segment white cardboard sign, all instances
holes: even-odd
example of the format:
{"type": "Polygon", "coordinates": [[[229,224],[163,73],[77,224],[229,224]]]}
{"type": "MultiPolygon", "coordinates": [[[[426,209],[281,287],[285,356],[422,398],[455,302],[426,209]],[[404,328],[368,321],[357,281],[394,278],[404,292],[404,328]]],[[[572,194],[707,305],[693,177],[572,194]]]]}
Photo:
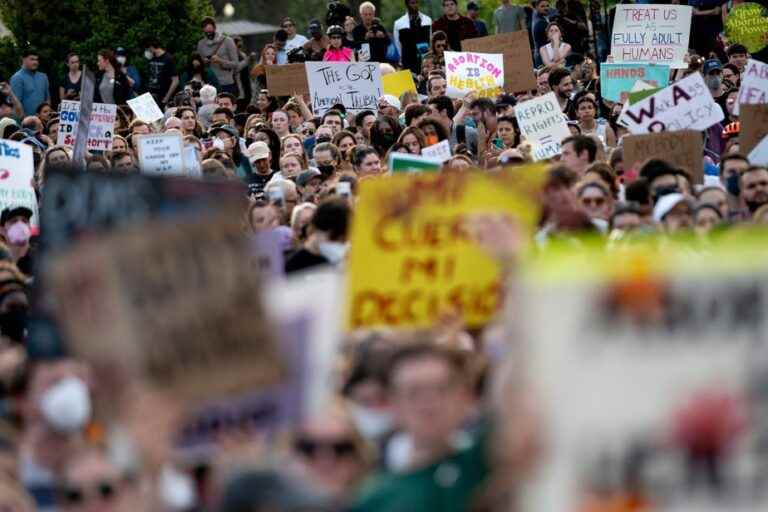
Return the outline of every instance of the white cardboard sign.
{"type": "Polygon", "coordinates": [[[478,97],[493,97],[503,92],[504,82],[504,69],[503,54],[496,54],[469,52],[445,52],[447,95],[453,98],[464,98],[468,93],[475,92],[478,97]]]}
{"type": "Polygon", "coordinates": [[[693,7],[680,5],[656,5],[623,4],[616,7],[611,43],[611,56],[614,62],[644,62],[668,65],[673,68],[688,68],[684,58],[688,51],[693,7]]]}
{"type": "Polygon", "coordinates": [[[451,158],[452,155],[449,141],[446,139],[436,144],[423,148],[422,149],[421,155],[425,157],[432,158],[438,160],[442,163],[451,158]]]}
{"type": "Polygon", "coordinates": [[[183,155],[184,145],[182,136],[178,133],[166,133],[164,134],[151,134],[139,136],[138,143],[139,165],[142,173],[158,175],[186,175],[183,155]]]}
{"type": "Polygon", "coordinates": [[[134,113],[137,118],[148,123],[152,123],[163,118],[163,114],[159,107],[150,93],[144,93],[136,98],[127,100],[127,103],[134,113]]]}
{"type": "Polygon", "coordinates": [[[533,155],[535,161],[549,159],[561,153],[561,142],[571,134],[554,92],[550,92],[545,95],[520,103],[515,109],[515,113],[523,138],[533,145],[533,155]]]}
{"type": "Polygon", "coordinates": [[[739,104],[763,104],[768,103],[768,64],[753,59],[749,59],[741,76],[741,87],[740,85],[738,100],[734,106],[734,115],[739,115],[739,104]]]}
{"type": "MultiPolygon", "coordinates": [[[[112,104],[93,103],[90,118],[89,131],[86,146],[88,150],[105,151],[111,151],[114,135],[114,126],[117,116],[117,106],[112,104]]],[[[61,102],[60,109],[60,126],[57,141],[57,145],[73,148],[77,136],[79,121],[80,102],[66,100],[61,102]]]]}
{"type": "Polygon", "coordinates": [[[347,111],[355,113],[365,110],[377,111],[377,101],[383,94],[379,63],[364,63],[305,62],[305,66],[312,104],[312,110],[315,115],[322,115],[335,104],[343,104],[347,111]]]}
{"type": "Polygon", "coordinates": [[[37,199],[32,184],[34,169],[33,149],[29,145],[0,138],[0,211],[11,206],[23,206],[32,210],[33,216],[30,221],[31,228],[36,232],[39,226],[37,210],[37,199]]]}

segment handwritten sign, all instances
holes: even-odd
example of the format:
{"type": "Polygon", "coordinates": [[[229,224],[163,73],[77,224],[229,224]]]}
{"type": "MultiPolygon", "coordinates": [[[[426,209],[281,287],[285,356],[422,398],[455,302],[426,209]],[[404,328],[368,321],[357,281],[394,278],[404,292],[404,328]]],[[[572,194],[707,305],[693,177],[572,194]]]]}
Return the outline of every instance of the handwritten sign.
{"type": "Polygon", "coordinates": [[[382,81],[378,63],[341,63],[319,62],[305,62],[306,71],[313,111],[316,115],[321,115],[335,104],[343,104],[348,112],[356,113],[365,110],[377,111],[377,101],[383,94],[382,81]]]}
{"type": "Polygon", "coordinates": [[[723,111],[715,102],[706,86],[700,73],[694,73],[647,98],[628,107],[625,113],[620,117],[631,133],[638,134],[665,131],[676,131],[688,129],[695,130],[704,130],[724,119],[723,111]]]}
{"type": "Polygon", "coordinates": [[[533,153],[534,161],[549,159],[561,153],[561,141],[571,135],[554,92],[550,92],[545,95],[520,103],[515,109],[515,113],[522,136],[533,145],[533,153]]]}
{"type": "Polygon", "coordinates": [[[492,54],[468,52],[445,52],[445,60],[447,87],[447,96],[454,98],[462,98],[471,92],[475,92],[478,97],[493,97],[503,92],[504,80],[504,63],[502,54],[492,54]]]}
{"type": "Polygon", "coordinates": [[[22,206],[30,209],[34,213],[29,223],[34,232],[39,230],[39,222],[37,212],[37,200],[32,184],[34,172],[34,162],[32,146],[25,144],[0,138],[0,211],[8,207],[22,206]]]}
{"type": "Polygon", "coordinates": [[[183,155],[184,145],[182,136],[177,133],[167,133],[163,134],[151,134],[138,136],[138,144],[139,164],[142,172],[146,174],[167,175],[181,175],[186,174],[183,155]]]}
{"type": "Polygon", "coordinates": [[[744,45],[749,52],[753,54],[763,49],[768,43],[764,35],[768,32],[768,13],[765,7],[753,2],[748,2],[735,5],[729,10],[725,25],[725,32],[727,39],[730,43],[738,43],[744,45]]]}
{"type": "Polygon", "coordinates": [[[387,74],[382,76],[382,83],[384,94],[389,94],[399,98],[405,92],[410,91],[416,93],[416,88],[410,70],[403,70],[396,72],[387,74]]]}
{"type": "Polygon", "coordinates": [[[617,5],[612,33],[611,52],[614,62],[648,62],[668,65],[675,69],[689,67],[683,58],[688,50],[692,15],[691,6],[673,5],[617,5]]]}
{"type": "Polygon", "coordinates": [[[739,91],[738,101],[734,106],[734,115],[739,115],[742,104],[764,104],[768,103],[768,64],[753,59],[749,59],[741,76],[741,85],[739,91]]]}
{"type": "Polygon", "coordinates": [[[740,152],[747,155],[768,133],[768,104],[760,104],[758,105],[743,105],[741,111],[739,119],[741,124],[740,130],[739,145],[740,152]]]}
{"type": "Polygon", "coordinates": [[[152,123],[163,118],[163,114],[154,99],[150,93],[144,93],[136,98],[127,100],[127,103],[138,119],[148,123],[152,123]]]}
{"type": "Polygon", "coordinates": [[[438,160],[442,163],[451,158],[452,155],[451,152],[450,144],[448,140],[444,140],[436,144],[423,148],[421,154],[426,157],[431,158],[438,160]]]}
{"type": "Polygon", "coordinates": [[[504,65],[504,89],[510,93],[526,91],[536,89],[536,81],[529,38],[527,31],[518,31],[509,33],[469,39],[461,40],[461,50],[482,53],[502,53],[504,65]]]}
{"type": "Polygon", "coordinates": [[[460,312],[469,326],[478,326],[488,321],[499,305],[500,277],[498,264],[470,239],[466,222],[468,214],[508,215],[518,220],[523,231],[529,233],[537,220],[538,210],[535,191],[540,187],[544,166],[535,165],[511,176],[492,176],[470,173],[396,175],[383,179],[360,181],[360,192],[352,227],[348,282],[347,324],[351,329],[386,325],[401,328],[432,326],[441,314],[448,310],[460,312]]]}
{"type": "Polygon", "coordinates": [[[600,88],[603,98],[616,102],[622,101],[622,93],[626,93],[630,91],[637,80],[643,80],[657,87],[666,87],[669,82],[669,77],[670,67],[666,65],[645,64],[639,63],[635,64],[623,63],[614,64],[608,63],[602,63],[600,71],[600,88]]]}
{"type": "Polygon", "coordinates": [[[392,173],[409,173],[432,172],[439,172],[442,166],[442,161],[435,158],[429,158],[425,156],[396,152],[389,152],[388,168],[392,173]]]}
{"type": "Polygon", "coordinates": [[[768,134],[749,152],[748,157],[749,161],[751,165],[755,165],[764,166],[768,165],[768,134]]]}
{"type": "Polygon", "coordinates": [[[271,65],[266,66],[267,87],[271,95],[276,96],[291,96],[295,94],[309,94],[309,87],[307,81],[307,74],[303,63],[293,63],[295,64],[271,65]]]}
{"type": "Polygon", "coordinates": [[[699,184],[703,183],[703,141],[701,132],[689,130],[668,132],[639,135],[628,135],[623,138],[623,154],[625,169],[639,168],[646,160],[653,158],[662,158],[677,167],[682,167],[690,173],[695,183],[699,184]]]}
{"type": "MultiPolygon", "coordinates": [[[[107,104],[93,103],[91,112],[88,137],[86,144],[87,149],[93,151],[111,151],[114,133],[114,125],[117,115],[117,106],[113,104],[107,104]]],[[[57,141],[58,145],[73,148],[78,132],[80,101],[61,101],[60,112],[60,126],[57,141]]]]}

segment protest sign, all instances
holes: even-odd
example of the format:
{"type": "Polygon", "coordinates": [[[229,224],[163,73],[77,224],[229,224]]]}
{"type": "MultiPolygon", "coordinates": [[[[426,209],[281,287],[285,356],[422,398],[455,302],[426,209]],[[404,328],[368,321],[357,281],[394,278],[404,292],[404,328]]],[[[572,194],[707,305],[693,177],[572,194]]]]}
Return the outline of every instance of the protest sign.
{"type": "Polygon", "coordinates": [[[764,166],[768,165],[768,134],[748,153],[748,159],[751,165],[755,165],[764,166]]]}
{"type": "Polygon", "coordinates": [[[272,229],[259,231],[251,237],[251,262],[253,266],[257,268],[260,274],[266,278],[282,278],[285,274],[284,265],[285,261],[283,251],[283,242],[285,238],[279,231],[272,229]]]}
{"type": "Polygon", "coordinates": [[[138,147],[139,165],[141,172],[146,174],[169,175],[182,175],[186,174],[183,155],[184,143],[180,133],[163,133],[142,135],[138,136],[138,147]]]}
{"type": "Polygon", "coordinates": [[[408,70],[402,70],[394,73],[389,73],[382,76],[382,85],[384,94],[389,94],[399,98],[403,93],[408,91],[416,93],[416,87],[411,72],[408,70]]]}
{"type": "Polygon", "coordinates": [[[645,62],[668,65],[675,69],[688,67],[684,59],[689,47],[689,39],[691,27],[692,11],[691,6],[675,5],[634,5],[621,4],[616,7],[611,43],[611,54],[614,62],[645,62]]]}
{"type": "Polygon", "coordinates": [[[436,144],[422,148],[422,156],[438,160],[442,163],[451,158],[451,150],[449,141],[446,139],[436,144]]]}
{"type": "Polygon", "coordinates": [[[561,153],[561,142],[571,134],[554,92],[550,92],[544,95],[524,102],[515,107],[515,113],[521,133],[524,139],[533,145],[533,151],[534,161],[537,161],[550,158],[561,153]]]}
{"type": "Polygon", "coordinates": [[[499,305],[499,265],[471,240],[467,218],[473,214],[503,215],[517,219],[523,232],[529,233],[537,219],[537,191],[543,177],[543,166],[534,165],[510,176],[491,176],[472,173],[394,175],[386,179],[374,179],[361,182],[351,234],[351,251],[348,269],[347,324],[348,328],[362,328],[385,325],[402,328],[431,326],[446,311],[460,312],[468,326],[478,326],[488,321],[499,305]]]}
{"type": "Polygon", "coordinates": [[[746,2],[739,4],[735,4],[730,8],[725,24],[725,34],[728,42],[732,44],[736,43],[744,45],[751,54],[756,53],[765,47],[768,43],[765,36],[768,32],[768,10],[763,6],[757,3],[751,2],[746,2]]]}
{"type": "Polygon", "coordinates": [[[199,152],[195,145],[185,145],[183,151],[183,163],[189,177],[202,178],[202,170],[199,152]]]}
{"type": "Polygon", "coordinates": [[[754,105],[747,104],[742,106],[739,118],[740,122],[739,147],[741,153],[748,154],[768,133],[768,104],[754,105]]]}
{"type": "Polygon", "coordinates": [[[335,104],[343,104],[348,112],[356,113],[365,110],[377,111],[377,101],[383,94],[381,75],[378,63],[342,63],[320,62],[305,62],[306,71],[311,99],[311,107],[315,115],[321,115],[335,104]]]}
{"type": "Polygon", "coordinates": [[[639,63],[634,64],[626,63],[602,63],[600,71],[600,88],[603,98],[616,102],[622,101],[622,93],[630,91],[637,80],[642,80],[656,87],[665,88],[669,82],[670,67],[666,65],[645,64],[639,63]]]}
{"type": "Polygon", "coordinates": [[[494,54],[467,52],[453,52],[445,51],[445,59],[447,90],[447,96],[454,98],[464,98],[468,93],[473,92],[479,97],[493,97],[503,92],[504,80],[504,64],[502,54],[494,54]]]}
{"type": "Polygon", "coordinates": [[[23,206],[28,208],[34,213],[29,223],[34,232],[39,231],[39,224],[37,212],[37,199],[32,185],[34,172],[34,161],[32,147],[23,143],[4,139],[0,139],[0,212],[8,207],[23,206]]]}
{"type": "Polygon", "coordinates": [[[737,102],[734,106],[734,115],[740,115],[741,104],[764,104],[768,103],[768,64],[753,59],[749,59],[741,76],[741,83],[737,102]]]}
{"type": "Polygon", "coordinates": [[[309,94],[309,88],[307,80],[307,75],[304,63],[292,63],[294,64],[272,65],[265,66],[266,70],[267,87],[273,96],[292,96],[295,94],[309,94]]]}
{"type": "MultiPolygon", "coordinates": [[[[534,484],[527,488],[520,510],[612,510],[616,503],[654,504],[652,509],[676,512],[734,510],[745,511],[765,510],[768,506],[762,478],[764,456],[757,440],[768,434],[761,415],[746,413],[764,409],[768,399],[764,382],[768,350],[766,326],[768,277],[764,272],[716,274],[712,261],[700,265],[698,275],[691,271],[690,252],[677,261],[690,269],[658,276],[641,269],[659,269],[673,256],[665,250],[663,264],[631,254],[622,254],[623,272],[599,280],[581,279],[584,255],[564,269],[571,278],[541,281],[531,275],[529,286],[522,287],[518,328],[527,333],[525,372],[533,381],[525,390],[537,398],[537,419],[547,428],[539,430],[538,444],[547,447],[546,456],[537,470],[534,484]],[[563,312],[552,323],[552,311],[563,312]]],[[[725,261],[743,261],[744,254],[721,255],[725,261]]],[[[623,504],[614,510],[631,510],[623,504]]],[[[604,262],[587,261],[596,266],[604,262]]]]}
{"type": "Polygon", "coordinates": [[[638,134],[663,131],[678,131],[687,129],[696,130],[704,130],[724,119],[723,111],[715,102],[706,86],[700,73],[694,73],[647,98],[628,107],[620,118],[632,134],[638,134]]]}
{"type": "MultiPolygon", "coordinates": [[[[113,104],[106,104],[94,103],[91,110],[88,137],[86,143],[86,149],[93,151],[111,151],[114,133],[114,125],[117,115],[117,106],[113,104]]],[[[61,101],[59,117],[60,123],[57,145],[73,148],[77,137],[79,121],[80,101],[61,101]]]]}
{"type": "Polygon", "coordinates": [[[505,91],[512,93],[532,90],[536,89],[536,80],[529,38],[527,31],[518,31],[509,33],[469,39],[461,40],[461,50],[482,53],[503,53],[504,85],[505,91]]]}
{"type": "Polygon", "coordinates": [[[127,103],[136,116],[136,118],[147,123],[152,123],[163,118],[163,113],[160,109],[150,93],[145,93],[133,99],[127,100],[127,103]]]}
{"type": "Polygon", "coordinates": [[[674,132],[667,132],[637,135],[628,135],[623,138],[623,151],[624,165],[626,170],[637,168],[648,159],[655,158],[662,158],[674,166],[683,168],[690,173],[695,184],[703,184],[703,141],[701,132],[689,130],[674,132]]]}
{"type": "Polygon", "coordinates": [[[394,173],[406,173],[435,172],[440,171],[442,164],[441,160],[420,155],[414,155],[406,153],[394,152],[389,152],[388,169],[394,173]]]}

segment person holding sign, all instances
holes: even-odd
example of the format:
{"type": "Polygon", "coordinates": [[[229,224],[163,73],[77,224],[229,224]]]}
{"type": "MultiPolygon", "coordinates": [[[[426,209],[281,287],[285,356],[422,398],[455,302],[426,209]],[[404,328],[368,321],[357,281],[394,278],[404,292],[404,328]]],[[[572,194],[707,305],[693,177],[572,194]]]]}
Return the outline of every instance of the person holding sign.
{"type": "Polygon", "coordinates": [[[566,58],[571,54],[571,45],[562,41],[562,33],[558,24],[553,22],[548,25],[546,29],[546,33],[549,43],[539,48],[540,57],[545,66],[564,66],[566,62],[566,58]]]}

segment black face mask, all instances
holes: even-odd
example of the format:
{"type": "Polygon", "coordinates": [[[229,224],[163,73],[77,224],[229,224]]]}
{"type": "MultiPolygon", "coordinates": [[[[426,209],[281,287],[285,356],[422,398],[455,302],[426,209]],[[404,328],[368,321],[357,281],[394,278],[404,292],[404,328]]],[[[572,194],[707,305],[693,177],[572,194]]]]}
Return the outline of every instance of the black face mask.
{"type": "Polygon", "coordinates": [[[394,134],[388,133],[383,133],[380,138],[382,146],[383,147],[388,149],[389,148],[394,144],[395,140],[394,134]]]}
{"type": "Polygon", "coordinates": [[[23,343],[26,338],[28,311],[26,308],[20,308],[16,307],[5,313],[0,313],[0,332],[5,336],[18,343],[23,343]]]}
{"type": "Polygon", "coordinates": [[[318,165],[317,167],[320,172],[326,177],[332,175],[335,170],[335,166],[333,165],[318,165]]]}
{"type": "Polygon", "coordinates": [[[206,32],[205,35],[209,40],[213,40],[215,37],[215,32],[206,32]]]}
{"type": "Polygon", "coordinates": [[[318,144],[327,142],[331,142],[331,137],[327,136],[321,136],[316,138],[316,143],[318,144]]]}
{"type": "Polygon", "coordinates": [[[731,172],[726,178],[726,184],[725,182],[727,192],[733,196],[738,197],[740,194],[740,176],[738,172],[731,172]]]}

